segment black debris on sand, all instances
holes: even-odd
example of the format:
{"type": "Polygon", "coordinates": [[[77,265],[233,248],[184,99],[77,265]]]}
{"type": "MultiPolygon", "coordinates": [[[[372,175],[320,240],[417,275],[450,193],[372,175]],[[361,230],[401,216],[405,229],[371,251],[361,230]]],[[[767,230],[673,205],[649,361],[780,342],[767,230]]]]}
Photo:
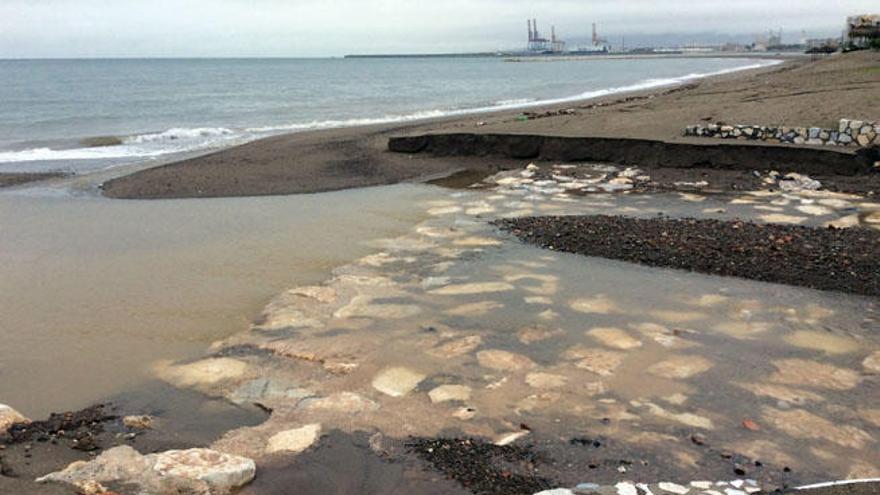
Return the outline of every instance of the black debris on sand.
{"type": "Polygon", "coordinates": [[[436,469],[477,495],[530,495],[553,487],[551,480],[535,474],[541,464],[545,462],[541,455],[529,447],[511,445],[499,446],[480,440],[467,438],[415,438],[406,445],[413,452],[436,469]]]}
{"type": "Polygon", "coordinates": [[[755,280],[880,297],[880,232],[862,228],[839,229],[752,223],[736,220],[651,218],[647,219],[600,215],[596,216],[563,216],[531,217],[496,220],[494,224],[524,241],[547,249],[632,262],[650,266],[675,268],[715,275],[732,276],[755,280]]]}
{"type": "Polygon", "coordinates": [[[98,404],[76,412],[52,413],[49,418],[45,420],[13,425],[4,437],[0,437],[0,442],[8,444],[14,444],[35,441],[41,442],[65,438],[71,442],[71,447],[80,450],[93,450],[98,448],[94,437],[103,431],[104,423],[114,420],[118,417],[110,412],[110,406],[105,404],[98,404]]]}

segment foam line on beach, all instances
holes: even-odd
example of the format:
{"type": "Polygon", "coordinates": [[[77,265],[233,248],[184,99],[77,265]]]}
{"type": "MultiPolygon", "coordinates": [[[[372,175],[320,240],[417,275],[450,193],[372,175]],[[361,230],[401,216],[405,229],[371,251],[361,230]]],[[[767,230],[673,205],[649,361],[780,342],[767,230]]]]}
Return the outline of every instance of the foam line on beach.
{"type": "Polygon", "coordinates": [[[551,99],[535,100],[522,98],[497,101],[495,105],[446,110],[435,109],[400,115],[388,115],[383,117],[342,120],[316,121],[309,123],[299,123],[287,125],[251,128],[245,130],[253,132],[275,132],[319,129],[406,122],[435,118],[452,117],[529,108],[588,100],[615,94],[680,85],[694,80],[729,74],[742,71],[759,69],[781,64],[783,60],[768,60],[753,64],[706,73],[694,73],[672,78],[647,79],[630,85],[595,90],[569,96],[551,99]]]}

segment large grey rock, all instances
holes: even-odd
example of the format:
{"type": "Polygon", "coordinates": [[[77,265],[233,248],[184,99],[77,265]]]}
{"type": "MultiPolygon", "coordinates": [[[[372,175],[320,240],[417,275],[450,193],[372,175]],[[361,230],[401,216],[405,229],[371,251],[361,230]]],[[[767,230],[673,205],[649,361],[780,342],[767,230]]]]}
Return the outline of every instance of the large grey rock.
{"type": "Polygon", "coordinates": [[[206,449],[174,450],[145,456],[128,446],[120,446],[108,450],[90,462],[79,461],[72,463],[65,469],[37,479],[37,483],[56,483],[68,485],[86,494],[101,493],[116,487],[126,487],[137,491],[133,493],[156,495],[224,495],[250,482],[255,476],[255,463],[250,459],[206,449]]]}
{"type": "Polygon", "coordinates": [[[212,494],[224,494],[229,492],[233,489],[247,484],[254,478],[256,469],[254,461],[243,457],[230,455],[207,449],[191,449],[187,450],[174,450],[152,455],[146,457],[155,461],[151,470],[163,478],[180,478],[190,480],[198,480],[207,484],[212,494]]]}

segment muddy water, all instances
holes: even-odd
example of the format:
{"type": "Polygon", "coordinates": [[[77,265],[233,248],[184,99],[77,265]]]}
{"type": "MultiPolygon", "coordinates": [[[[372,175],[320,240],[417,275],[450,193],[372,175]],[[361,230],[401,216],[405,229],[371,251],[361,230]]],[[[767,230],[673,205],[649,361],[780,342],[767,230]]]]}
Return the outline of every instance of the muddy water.
{"type": "Polygon", "coordinates": [[[287,287],[324,280],[333,268],[372,251],[362,239],[403,233],[425,215],[407,208],[410,203],[438,194],[428,189],[400,186],[328,194],[287,197],[141,202],[108,200],[81,193],[72,196],[63,189],[6,192],[0,197],[0,400],[32,416],[81,407],[131,387],[150,377],[153,364],[158,359],[182,359],[202,354],[208,343],[247,327],[270,298],[287,287]]]}
{"type": "Polygon", "coordinates": [[[864,199],[810,192],[718,196],[689,193],[650,196],[599,194],[573,197],[551,184],[525,188],[521,182],[501,180],[495,189],[445,193],[445,198],[422,201],[414,209],[429,217],[402,236],[373,241],[374,253],[336,269],[324,284],[296,287],[279,295],[250,330],[212,344],[213,357],[182,363],[167,362],[156,370],[164,380],[242,403],[257,402],[274,411],[266,424],[228,432],[214,447],[259,459],[275,456],[278,440],[332,430],[380,432],[395,438],[455,431],[504,443],[525,438],[609,437],[667,468],[664,475],[681,480],[730,475],[729,468],[714,473],[708,460],[725,452],[778,469],[794,468],[798,480],[876,476],[880,458],[877,312],[877,299],[659,269],[539,250],[499,234],[487,221],[498,216],[579,213],[736,217],[819,225],[852,217],[864,199]],[[829,208],[805,214],[803,207],[821,202],[829,208]],[[690,442],[693,433],[704,440],[690,442]]]}

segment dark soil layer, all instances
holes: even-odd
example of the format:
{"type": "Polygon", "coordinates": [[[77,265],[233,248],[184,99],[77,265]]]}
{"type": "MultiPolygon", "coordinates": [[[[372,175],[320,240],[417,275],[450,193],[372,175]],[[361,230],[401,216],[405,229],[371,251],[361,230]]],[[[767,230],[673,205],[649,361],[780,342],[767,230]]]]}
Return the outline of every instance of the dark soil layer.
{"type": "Polygon", "coordinates": [[[551,481],[536,474],[538,464],[544,462],[539,454],[529,447],[513,446],[500,446],[473,439],[446,439],[416,438],[409,445],[413,452],[449,477],[456,480],[473,493],[479,495],[515,495],[519,494],[528,495],[549,489],[554,485],[551,481]]]}
{"type": "Polygon", "coordinates": [[[864,149],[855,154],[822,149],[779,146],[732,144],[704,144],[674,143],[632,138],[578,137],[513,134],[454,133],[450,134],[429,134],[418,136],[392,137],[387,144],[390,151],[411,154],[424,152],[436,156],[484,156],[517,159],[539,159],[546,160],[603,162],[644,167],[715,168],[735,170],[775,169],[810,174],[826,174],[853,175],[871,172],[880,152],[876,149],[864,149]]]}
{"type": "Polygon", "coordinates": [[[615,216],[564,216],[560,217],[533,217],[497,220],[495,224],[522,240],[548,249],[633,262],[651,266],[676,268],[715,275],[732,276],[756,280],[874,296],[880,295],[880,232],[861,228],[845,229],[817,228],[733,221],[659,218],[643,219],[615,216]]]}

